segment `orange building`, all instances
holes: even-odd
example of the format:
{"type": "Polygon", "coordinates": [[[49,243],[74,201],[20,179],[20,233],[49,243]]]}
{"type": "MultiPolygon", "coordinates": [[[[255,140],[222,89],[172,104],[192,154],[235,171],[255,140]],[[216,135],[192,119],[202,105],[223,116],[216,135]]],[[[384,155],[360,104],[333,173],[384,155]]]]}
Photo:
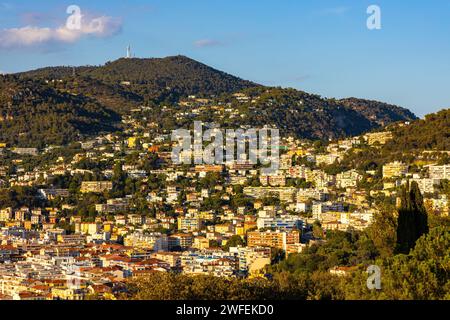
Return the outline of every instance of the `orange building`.
{"type": "Polygon", "coordinates": [[[215,172],[219,173],[223,172],[223,168],[224,169],[222,165],[197,165],[196,167],[195,165],[195,170],[197,173],[200,172],[215,172]]]}
{"type": "Polygon", "coordinates": [[[288,245],[293,244],[300,243],[300,231],[294,230],[290,232],[271,231],[259,232],[260,231],[250,232],[247,234],[248,238],[248,247],[268,247],[281,249],[286,250],[288,245]]]}
{"type": "Polygon", "coordinates": [[[152,153],[158,153],[160,149],[160,146],[156,145],[154,146],[150,146],[148,149],[149,152],[152,153]]]}

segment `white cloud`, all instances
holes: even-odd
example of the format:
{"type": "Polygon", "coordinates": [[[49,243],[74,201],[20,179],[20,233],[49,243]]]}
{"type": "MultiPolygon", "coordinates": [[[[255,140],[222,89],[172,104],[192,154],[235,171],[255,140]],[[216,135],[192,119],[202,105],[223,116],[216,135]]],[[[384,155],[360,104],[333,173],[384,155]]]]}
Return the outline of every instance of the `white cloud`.
{"type": "Polygon", "coordinates": [[[28,26],[19,28],[13,28],[0,30],[0,49],[10,49],[28,47],[40,46],[53,43],[73,43],[86,36],[103,37],[110,37],[120,32],[122,25],[122,20],[106,16],[100,16],[102,17],[90,18],[82,17],[81,29],[77,30],[72,30],[64,26],[53,28],[28,26]]]}
{"type": "Polygon", "coordinates": [[[194,45],[199,48],[208,47],[213,47],[222,45],[223,44],[219,41],[211,39],[202,39],[194,42],[194,45]]]}

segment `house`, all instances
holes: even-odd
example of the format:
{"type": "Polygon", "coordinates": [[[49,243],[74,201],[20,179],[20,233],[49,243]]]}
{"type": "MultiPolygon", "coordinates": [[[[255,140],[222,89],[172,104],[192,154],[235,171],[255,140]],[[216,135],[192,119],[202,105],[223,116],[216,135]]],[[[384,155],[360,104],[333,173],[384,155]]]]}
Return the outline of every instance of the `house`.
{"type": "Polygon", "coordinates": [[[329,273],[334,275],[342,277],[343,276],[347,276],[351,274],[353,272],[357,270],[357,267],[353,266],[352,267],[342,266],[335,266],[329,270],[329,273]]]}
{"type": "Polygon", "coordinates": [[[80,192],[85,193],[101,193],[107,191],[111,191],[113,186],[111,181],[83,181],[81,187],[80,192]]]}

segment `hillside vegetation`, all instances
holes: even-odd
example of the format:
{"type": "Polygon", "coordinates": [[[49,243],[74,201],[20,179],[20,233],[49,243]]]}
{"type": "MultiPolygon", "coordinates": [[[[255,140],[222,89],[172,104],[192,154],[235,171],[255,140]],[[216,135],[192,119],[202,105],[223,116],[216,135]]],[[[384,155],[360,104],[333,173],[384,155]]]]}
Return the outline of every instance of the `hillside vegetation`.
{"type": "MultiPolygon", "coordinates": [[[[120,116],[129,114],[131,110],[143,105],[151,107],[148,119],[167,125],[166,129],[185,125],[173,119],[175,113],[183,109],[177,102],[191,95],[210,98],[212,103],[229,104],[245,116],[232,118],[216,119],[213,110],[204,112],[202,117],[209,121],[221,122],[226,125],[236,127],[242,125],[257,126],[274,125],[284,133],[300,138],[325,140],[356,135],[399,121],[411,121],[417,118],[406,109],[379,102],[352,98],[343,100],[327,99],[293,89],[264,87],[217,70],[184,56],[177,56],[159,59],[120,59],[101,66],[67,67],[49,67],[13,75],[0,77],[1,88],[0,113],[3,117],[0,126],[0,138],[11,145],[30,146],[67,143],[84,136],[117,130],[120,126],[120,116]],[[242,91],[255,100],[247,103],[238,102],[231,94],[242,91]],[[169,106],[173,112],[161,114],[161,106],[169,106]]],[[[184,111],[189,112],[189,107],[184,111]]]]}
{"type": "Polygon", "coordinates": [[[112,85],[119,85],[126,82],[129,89],[143,97],[161,100],[166,100],[176,101],[180,96],[195,95],[207,96],[239,91],[251,87],[257,86],[257,84],[230,75],[184,56],[175,56],[166,58],[132,59],[123,58],[97,67],[52,67],[35,70],[20,75],[27,77],[36,77],[49,79],[62,79],[74,75],[94,79],[112,85]]]}
{"type": "Polygon", "coordinates": [[[37,147],[42,147],[48,144],[55,144],[59,145],[66,144],[81,137],[106,132],[116,131],[120,116],[113,111],[101,105],[96,101],[85,96],[76,96],[58,91],[39,81],[29,79],[25,81],[13,76],[0,77],[0,141],[7,143],[12,146],[37,147]]]}

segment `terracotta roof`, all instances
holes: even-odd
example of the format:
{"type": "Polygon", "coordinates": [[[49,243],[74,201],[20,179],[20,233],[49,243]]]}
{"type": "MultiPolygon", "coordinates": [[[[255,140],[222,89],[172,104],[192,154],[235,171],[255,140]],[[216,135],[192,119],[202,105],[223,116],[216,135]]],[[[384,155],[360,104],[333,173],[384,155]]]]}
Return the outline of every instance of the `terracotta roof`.
{"type": "Polygon", "coordinates": [[[113,290],[109,287],[105,285],[91,285],[90,288],[91,288],[93,292],[98,293],[111,293],[112,291],[113,290]]]}
{"type": "Polygon", "coordinates": [[[0,245],[0,250],[17,250],[19,249],[11,245],[0,245]]]}
{"type": "Polygon", "coordinates": [[[32,287],[32,289],[40,291],[45,291],[51,289],[48,286],[44,285],[36,285],[32,287]]]}

